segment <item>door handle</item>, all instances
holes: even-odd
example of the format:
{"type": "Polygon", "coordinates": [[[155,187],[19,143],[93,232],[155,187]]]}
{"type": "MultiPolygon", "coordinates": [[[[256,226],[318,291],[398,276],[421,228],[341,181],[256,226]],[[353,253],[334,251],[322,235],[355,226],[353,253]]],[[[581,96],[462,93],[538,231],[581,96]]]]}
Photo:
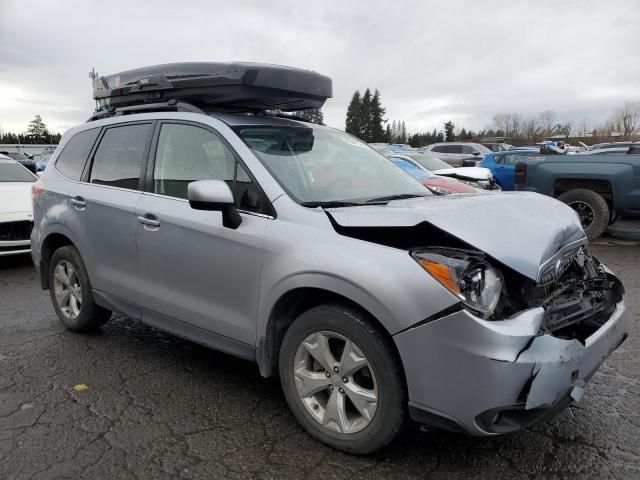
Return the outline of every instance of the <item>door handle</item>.
{"type": "Polygon", "coordinates": [[[160,224],[160,221],[155,216],[148,214],[144,215],[146,216],[139,216],[137,217],[137,221],[145,226],[145,228],[148,227],[154,228],[159,228],[160,224]]]}
{"type": "Polygon", "coordinates": [[[70,203],[78,210],[83,210],[86,206],[86,202],[82,197],[78,196],[70,198],[70,203]]]}

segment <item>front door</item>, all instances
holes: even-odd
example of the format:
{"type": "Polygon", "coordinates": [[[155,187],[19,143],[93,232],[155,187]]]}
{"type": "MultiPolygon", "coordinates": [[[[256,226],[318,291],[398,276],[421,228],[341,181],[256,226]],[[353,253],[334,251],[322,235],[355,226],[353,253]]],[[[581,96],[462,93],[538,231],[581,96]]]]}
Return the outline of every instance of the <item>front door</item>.
{"type": "Polygon", "coordinates": [[[166,122],[160,125],[150,181],[136,208],[137,223],[136,232],[140,274],[141,304],[144,308],[143,318],[170,317],[249,345],[255,345],[256,321],[260,281],[260,269],[265,229],[269,219],[266,198],[224,140],[208,127],[187,123],[166,122]],[[187,199],[187,187],[190,182],[204,179],[224,179],[232,190],[243,221],[237,229],[223,227],[221,213],[191,209],[187,199]]]}

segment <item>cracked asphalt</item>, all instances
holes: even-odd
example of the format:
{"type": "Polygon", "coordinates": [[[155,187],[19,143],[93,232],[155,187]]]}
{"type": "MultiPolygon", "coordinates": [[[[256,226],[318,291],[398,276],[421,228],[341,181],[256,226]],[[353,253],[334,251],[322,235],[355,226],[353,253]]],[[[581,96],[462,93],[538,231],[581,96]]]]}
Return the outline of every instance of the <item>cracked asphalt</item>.
{"type": "Polygon", "coordinates": [[[65,331],[56,317],[47,292],[39,289],[36,274],[28,257],[0,259],[0,479],[166,479],[170,478],[315,479],[372,479],[376,478],[481,479],[640,479],[640,246],[631,242],[601,242],[590,249],[624,279],[631,336],[603,365],[586,390],[584,398],[548,424],[506,437],[478,438],[457,434],[408,428],[396,441],[377,454],[364,457],[351,456],[332,450],[308,437],[290,415],[277,380],[261,378],[255,365],[165,334],[141,324],[116,315],[98,334],[80,335],[65,331]]]}

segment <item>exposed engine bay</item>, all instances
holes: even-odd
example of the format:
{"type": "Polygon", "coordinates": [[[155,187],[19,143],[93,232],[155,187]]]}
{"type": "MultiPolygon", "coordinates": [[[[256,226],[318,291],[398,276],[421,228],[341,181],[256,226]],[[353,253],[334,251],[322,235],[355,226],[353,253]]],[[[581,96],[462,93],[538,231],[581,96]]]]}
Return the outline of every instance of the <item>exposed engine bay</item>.
{"type": "Polygon", "coordinates": [[[610,317],[625,292],[618,279],[608,273],[598,259],[588,254],[584,246],[570,255],[556,276],[552,274],[543,275],[542,281],[537,284],[529,280],[522,284],[515,299],[512,291],[504,300],[510,303],[512,309],[515,305],[520,309],[542,307],[546,311],[541,331],[559,338],[574,338],[582,342],[605,323],[610,317]]]}

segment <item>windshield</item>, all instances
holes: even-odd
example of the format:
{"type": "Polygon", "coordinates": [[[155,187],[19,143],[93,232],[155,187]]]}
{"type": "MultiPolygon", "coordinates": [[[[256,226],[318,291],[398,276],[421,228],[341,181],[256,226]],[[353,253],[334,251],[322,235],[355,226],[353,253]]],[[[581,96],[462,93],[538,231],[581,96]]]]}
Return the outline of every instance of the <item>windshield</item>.
{"type": "Polygon", "coordinates": [[[362,203],[376,198],[402,196],[423,196],[430,195],[429,191],[418,181],[361,141],[345,133],[335,130],[302,125],[298,126],[238,126],[235,130],[292,198],[300,204],[347,203],[362,203]]]}
{"type": "Polygon", "coordinates": [[[6,161],[0,160],[0,182],[34,182],[36,179],[29,171],[14,161],[6,161]]]}
{"type": "Polygon", "coordinates": [[[411,174],[415,178],[421,181],[431,179],[438,178],[429,171],[420,168],[409,161],[400,157],[389,156],[389,158],[397,165],[407,172],[411,174]]]}
{"type": "Polygon", "coordinates": [[[415,161],[419,163],[425,168],[431,171],[434,171],[444,169],[450,169],[451,166],[439,158],[425,155],[421,155],[413,157],[415,161]]]}
{"type": "Polygon", "coordinates": [[[492,150],[481,144],[474,144],[474,146],[479,152],[483,154],[492,153],[492,150]]]}

